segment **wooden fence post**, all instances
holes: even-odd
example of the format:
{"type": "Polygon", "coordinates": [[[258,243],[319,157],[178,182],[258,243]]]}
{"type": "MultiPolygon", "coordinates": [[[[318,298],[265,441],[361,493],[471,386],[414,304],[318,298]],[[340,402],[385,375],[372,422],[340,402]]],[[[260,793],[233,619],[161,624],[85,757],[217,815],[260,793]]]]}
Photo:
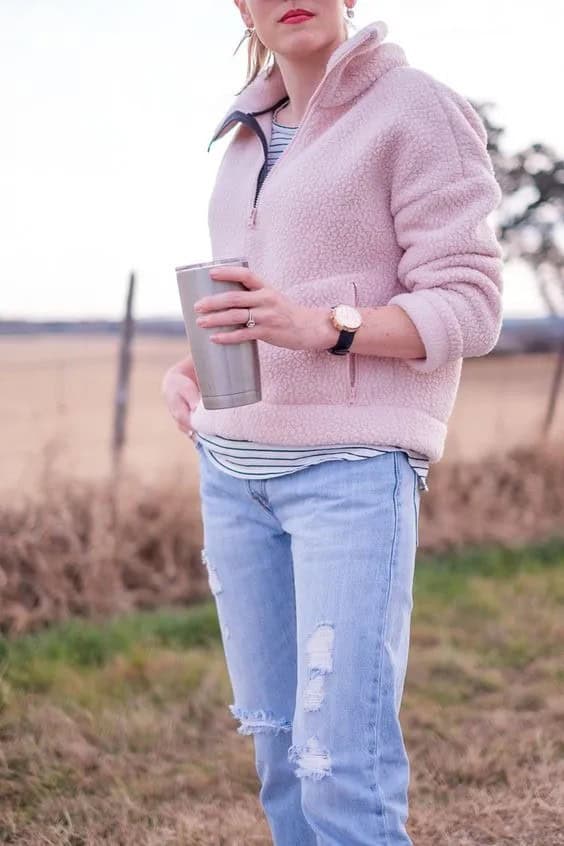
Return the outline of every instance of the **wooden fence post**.
{"type": "Polygon", "coordinates": [[[135,272],[130,273],[125,314],[121,327],[118,368],[114,409],[114,419],[112,443],[112,465],[115,478],[119,472],[123,447],[125,442],[125,426],[128,408],[130,375],[131,369],[131,350],[134,328],[134,321],[132,310],[135,287],[135,272]]]}
{"type": "Polygon", "coordinates": [[[552,381],[548,404],[543,427],[543,435],[546,437],[552,425],[556,408],[557,399],[564,373],[564,338],[563,338],[557,355],[557,359],[552,381]]]}

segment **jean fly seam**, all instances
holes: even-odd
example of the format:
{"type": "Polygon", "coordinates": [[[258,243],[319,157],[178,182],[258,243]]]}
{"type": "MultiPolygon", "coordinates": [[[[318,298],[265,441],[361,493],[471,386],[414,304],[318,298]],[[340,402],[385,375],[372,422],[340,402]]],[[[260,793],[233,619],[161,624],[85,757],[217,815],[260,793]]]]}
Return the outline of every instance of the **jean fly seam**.
{"type": "Polygon", "coordinates": [[[252,483],[257,480],[247,478],[244,480],[248,492],[252,499],[256,502],[271,516],[275,516],[274,512],[268,503],[264,501],[261,494],[253,490],[252,483]]]}
{"type": "Polygon", "coordinates": [[[393,564],[395,559],[399,524],[398,493],[399,488],[398,453],[394,452],[393,457],[395,482],[393,496],[394,526],[388,568],[388,577],[387,590],[383,617],[382,638],[379,657],[377,699],[377,709],[375,731],[375,740],[376,748],[374,764],[374,783],[378,793],[382,814],[384,829],[385,846],[389,846],[389,832],[385,806],[379,776],[379,769],[381,749],[380,738],[380,728],[382,709],[382,672],[388,626],[389,609],[392,579],[393,564]]]}

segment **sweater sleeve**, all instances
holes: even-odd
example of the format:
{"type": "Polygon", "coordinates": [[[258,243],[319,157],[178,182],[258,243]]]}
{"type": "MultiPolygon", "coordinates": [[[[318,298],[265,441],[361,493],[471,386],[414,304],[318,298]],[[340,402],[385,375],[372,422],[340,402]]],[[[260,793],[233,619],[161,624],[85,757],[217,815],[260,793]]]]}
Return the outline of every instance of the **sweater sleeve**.
{"type": "Polygon", "coordinates": [[[391,184],[391,209],[397,241],[403,250],[398,266],[398,279],[405,290],[388,301],[404,309],[417,328],[426,351],[425,359],[406,359],[405,363],[415,371],[430,372],[460,357],[481,356],[491,351],[498,339],[502,320],[502,250],[487,216],[498,206],[502,196],[487,149],[487,133],[479,115],[468,101],[448,86],[422,71],[417,71],[416,91],[406,96],[405,111],[409,118],[404,124],[397,144],[391,184]]]}

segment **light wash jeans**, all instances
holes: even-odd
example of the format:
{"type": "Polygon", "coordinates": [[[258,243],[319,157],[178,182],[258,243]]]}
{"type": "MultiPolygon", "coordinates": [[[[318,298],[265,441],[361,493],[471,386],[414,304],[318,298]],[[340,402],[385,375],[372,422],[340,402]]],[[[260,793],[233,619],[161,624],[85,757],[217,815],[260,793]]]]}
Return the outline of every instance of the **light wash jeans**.
{"type": "Polygon", "coordinates": [[[408,657],[414,565],[417,542],[420,494],[415,473],[401,451],[355,461],[331,460],[280,477],[258,480],[232,477],[213,466],[198,443],[203,534],[202,559],[216,603],[227,667],[235,700],[229,710],[240,723],[238,732],[253,735],[256,769],[261,785],[259,797],[276,846],[409,846],[412,842],[406,832],[410,767],[398,718],[408,657]]]}

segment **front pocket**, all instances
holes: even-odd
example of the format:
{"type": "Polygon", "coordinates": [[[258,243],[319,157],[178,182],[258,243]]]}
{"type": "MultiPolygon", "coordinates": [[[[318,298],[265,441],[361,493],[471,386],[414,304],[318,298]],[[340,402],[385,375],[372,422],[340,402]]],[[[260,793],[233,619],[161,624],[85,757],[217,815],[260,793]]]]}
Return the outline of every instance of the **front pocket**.
{"type": "Polygon", "coordinates": [[[348,355],[349,355],[349,374],[351,388],[355,386],[356,376],[356,353],[351,351],[348,355]]]}
{"type": "MultiPolygon", "coordinates": [[[[356,365],[357,363],[356,358],[357,354],[351,350],[349,353],[349,376],[350,386],[352,390],[351,393],[350,400],[354,401],[354,391],[356,380],[356,365]]],[[[351,284],[353,289],[353,304],[355,308],[358,307],[358,293],[356,281],[351,280],[351,284]]],[[[354,337],[353,339],[353,345],[354,343],[354,337]]]]}
{"type": "MultiPolygon", "coordinates": [[[[258,340],[263,401],[272,404],[325,405],[347,405],[351,402],[352,382],[356,380],[356,362],[352,363],[353,355],[334,355],[325,350],[298,350],[275,346],[258,340]]],[[[353,272],[311,279],[286,288],[285,292],[292,300],[305,306],[326,309],[326,320],[330,321],[330,307],[340,303],[356,305],[356,287],[353,281],[353,272]]]]}

